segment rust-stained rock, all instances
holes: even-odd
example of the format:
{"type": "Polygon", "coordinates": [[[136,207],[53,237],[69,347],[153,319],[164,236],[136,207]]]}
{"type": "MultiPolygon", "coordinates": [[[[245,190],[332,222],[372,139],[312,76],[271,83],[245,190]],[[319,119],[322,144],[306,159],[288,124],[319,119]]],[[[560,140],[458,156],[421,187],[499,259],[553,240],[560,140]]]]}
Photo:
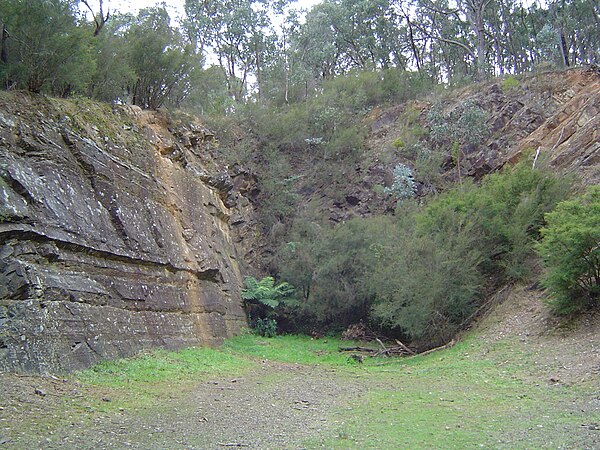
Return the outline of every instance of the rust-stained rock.
{"type": "Polygon", "coordinates": [[[235,202],[224,203],[234,186],[229,177],[201,149],[202,139],[210,139],[210,133],[197,129],[170,133],[168,121],[159,114],[122,107],[95,107],[18,94],[0,99],[0,369],[27,372],[64,372],[84,368],[102,359],[127,356],[151,347],[178,348],[191,345],[212,345],[238,332],[246,322],[240,298],[241,275],[234,240],[240,241],[230,222],[233,215],[242,223],[247,212],[248,201],[240,209],[235,202]]]}

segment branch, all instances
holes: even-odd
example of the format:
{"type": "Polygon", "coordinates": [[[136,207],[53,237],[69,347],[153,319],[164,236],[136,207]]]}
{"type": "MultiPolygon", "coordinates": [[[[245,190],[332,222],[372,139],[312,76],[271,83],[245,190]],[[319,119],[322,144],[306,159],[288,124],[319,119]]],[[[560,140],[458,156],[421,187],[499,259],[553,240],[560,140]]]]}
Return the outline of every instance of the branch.
{"type": "Polygon", "coordinates": [[[457,13],[461,11],[458,9],[450,9],[452,10],[441,9],[436,6],[432,3],[430,2],[426,3],[422,1],[420,5],[421,6],[426,9],[430,11],[438,13],[444,15],[452,15],[457,13]]]}
{"type": "Polygon", "coordinates": [[[419,25],[415,24],[413,25],[417,28],[430,38],[443,42],[463,48],[471,57],[475,59],[475,55],[472,49],[471,49],[466,45],[458,41],[441,37],[442,36],[435,36],[419,25]]]}
{"type": "Polygon", "coordinates": [[[91,12],[94,19],[95,26],[94,36],[98,36],[100,32],[110,17],[110,11],[107,11],[106,16],[104,15],[103,8],[103,0],[99,0],[99,15],[96,15],[94,11],[87,0],[80,0],[87,8],[91,12]]]}

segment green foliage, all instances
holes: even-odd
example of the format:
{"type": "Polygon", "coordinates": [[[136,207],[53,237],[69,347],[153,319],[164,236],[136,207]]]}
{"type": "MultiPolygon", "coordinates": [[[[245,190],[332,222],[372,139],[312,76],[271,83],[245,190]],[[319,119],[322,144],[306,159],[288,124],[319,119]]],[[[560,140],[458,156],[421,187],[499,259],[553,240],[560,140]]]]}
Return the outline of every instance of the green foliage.
{"type": "Polygon", "coordinates": [[[403,164],[397,164],[393,172],[394,179],[391,186],[384,189],[385,193],[395,196],[397,199],[402,200],[414,197],[416,193],[416,183],[415,183],[412,170],[407,166],[403,164]]]}
{"type": "Polygon", "coordinates": [[[276,224],[281,223],[294,214],[299,197],[296,193],[295,188],[295,184],[298,178],[292,174],[292,169],[285,154],[279,152],[273,145],[267,145],[263,150],[263,163],[261,174],[265,174],[259,179],[260,197],[260,220],[265,230],[270,231],[276,224]]]}
{"type": "Polygon", "coordinates": [[[254,326],[254,331],[259,335],[265,337],[270,338],[274,337],[277,333],[277,321],[274,319],[262,318],[257,320],[254,326]]]}
{"type": "Polygon", "coordinates": [[[303,287],[303,302],[290,314],[312,325],[340,329],[359,320],[369,321],[401,336],[416,340],[426,347],[449,340],[470,316],[489,288],[508,281],[522,279],[529,275],[534,242],[538,239],[544,215],[567,195],[569,184],[551,172],[531,168],[528,162],[487,177],[479,187],[466,183],[435,198],[422,208],[407,199],[396,212],[396,217],[376,217],[351,220],[325,232],[298,233],[280,252],[276,263],[283,280],[291,277],[303,287]]]}
{"type": "Polygon", "coordinates": [[[582,310],[588,307],[600,305],[600,187],[594,186],[582,197],[557,204],[555,210],[545,215],[547,225],[540,230],[543,238],[537,247],[548,271],[543,281],[553,299],[552,305],[557,313],[564,314],[582,310]]]}
{"type": "Polygon", "coordinates": [[[385,193],[385,189],[386,189],[383,185],[377,184],[373,186],[373,192],[377,194],[378,195],[384,195],[385,193]]]}
{"type": "Polygon", "coordinates": [[[520,83],[517,79],[511,76],[507,76],[501,83],[501,86],[503,91],[510,91],[515,89],[519,87],[520,83]]]}
{"type": "Polygon", "coordinates": [[[294,292],[294,288],[288,283],[284,282],[276,285],[273,277],[267,276],[258,281],[253,277],[245,277],[244,281],[245,287],[242,291],[242,298],[248,303],[253,302],[267,307],[271,309],[277,308],[285,298],[290,296],[294,292]]]}
{"type": "Polygon", "coordinates": [[[270,337],[275,336],[277,329],[277,319],[280,314],[284,315],[285,311],[288,307],[292,307],[297,303],[293,296],[295,292],[295,288],[286,282],[281,283],[276,285],[273,277],[265,277],[258,281],[252,277],[246,277],[244,280],[245,287],[242,291],[241,295],[244,300],[251,327],[259,334],[263,336],[270,337]]]}
{"type": "Polygon", "coordinates": [[[548,65],[553,68],[560,64],[561,57],[559,48],[560,42],[560,36],[558,30],[550,23],[546,23],[536,35],[536,41],[539,52],[540,61],[537,65],[548,65]]]}
{"type": "Polygon", "coordinates": [[[349,127],[345,127],[334,133],[331,139],[325,145],[325,157],[331,160],[343,162],[345,165],[349,165],[358,161],[362,153],[363,142],[365,141],[365,133],[363,129],[357,126],[351,126],[349,127]]]}
{"type": "Polygon", "coordinates": [[[398,327],[413,338],[436,344],[450,338],[469,315],[492,279],[494,283],[523,278],[529,275],[529,260],[533,254],[533,244],[538,237],[544,215],[566,196],[569,185],[552,173],[532,169],[525,163],[510,170],[487,177],[480,187],[465,185],[439,196],[411,218],[405,214],[404,221],[414,220],[416,227],[404,226],[398,239],[402,244],[384,253],[395,255],[391,260],[384,260],[375,282],[377,299],[373,312],[374,317],[391,327],[398,327]]]}
{"type": "Polygon", "coordinates": [[[468,100],[461,103],[449,111],[444,112],[439,105],[432,108],[428,114],[427,119],[429,123],[431,140],[438,148],[449,148],[455,143],[462,145],[478,145],[486,138],[489,133],[486,123],[487,115],[482,109],[471,101],[468,100]]]}
{"type": "Polygon", "coordinates": [[[62,0],[6,0],[0,3],[0,24],[6,26],[7,38],[3,40],[6,62],[0,62],[0,78],[5,88],[26,89],[33,92],[45,92],[60,96],[84,92],[87,85],[95,69],[95,63],[91,49],[91,33],[78,26],[74,2],[62,0]]]}
{"type": "Polygon", "coordinates": [[[539,238],[539,230],[543,223],[545,213],[551,211],[557,203],[566,197],[570,187],[569,178],[560,177],[545,169],[532,169],[524,162],[501,173],[492,174],[484,179],[480,188],[467,185],[442,195],[428,205],[417,221],[423,232],[447,232],[453,228],[458,216],[458,220],[472,222],[480,236],[478,247],[485,256],[484,264],[486,271],[506,280],[523,279],[529,275],[528,259],[533,253],[532,248],[534,241],[539,238]]]}
{"type": "Polygon", "coordinates": [[[431,149],[421,142],[417,142],[406,149],[406,153],[411,155],[414,159],[414,164],[415,178],[427,188],[435,192],[436,186],[440,186],[442,182],[440,170],[445,157],[444,153],[440,151],[431,149]]]}
{"type": "Polygon", "coordinates": [[[372,294],[371,285],[367,282],[373,271],[373,262],[392,233],[393,225],[388,217],[375,217],[370,219],[354,219],[342,224],[331,230],[322,234],[311,246],[312,275],[310,295],[299,312],[316,319],[312,325],[324,324],[334,329],[344,327],[368,316],[374,298],[372,294]]]}
{"type": "Polygon", "coordinates": [[[392,144],[396,149],[400,149],[406,146],[406,145],[403,139],[402,138],[398,138],[394,140],[392,144]]]}
{"type": "Polygon", "coordinates": [[[156,109],[169,102],[177,107],[188,94],[195,75],[194,67],[200,63],[200,59],[192,51],[191,47],[186,47],[179,31],[170,25],[170,17],[164,5],[155,7],[142,9],[134,22],[130,24],[125,36],[128,47],[128,61],[135,76],[134,83],[131,87],[133,103],[143,108],[156,109]]]}
{"type": "MultiPolygon", "coordinates": [[[[480,237],[474,230],[474,225],[462,222],[458,217],[454,217],[454,226],[443,233],[423,233],[418,230],[404,227],[400,228],[393,244],[388,245],[379,262],[371,280],[377,299],[372,310],[372,317],[391,329],[397,329],[412,339],[432,346],[449,340],[472,311],[480,295],[485,280],[480,269],[482,257],[477,244],[480,237]]],[[[418,220],[418,216],[407,215],[404,220],[418,220]]]]}

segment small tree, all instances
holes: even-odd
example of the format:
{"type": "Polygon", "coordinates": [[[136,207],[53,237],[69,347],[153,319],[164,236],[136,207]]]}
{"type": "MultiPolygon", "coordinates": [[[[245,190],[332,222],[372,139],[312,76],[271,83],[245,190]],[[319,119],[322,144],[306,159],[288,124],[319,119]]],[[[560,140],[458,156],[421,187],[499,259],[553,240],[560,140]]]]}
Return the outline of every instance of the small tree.
{"type": "Polygon", "coordinates": [[[459,182],[461,179],[461,157],[463,154],[463,146],[468,145],[479,145],[486,139],[489,134],[489,128],[486,123],[488,115],[471,100],[466,100],[457,105],[451,110],[447,112],[443,111],[440,105],[434,106],[428,113],[427,118],[430,128],[430,133],[431,141],[436,149],[449,151],[456,164],[459,182]]]}
{"type": "Polygon", "coordinates": [[[564,314],[582,310],[587,307],[600,305],[600,187],[595,186],[584,196],[575,200],[559,203],[553,212],[546,214],[547,225],[541,231],[543,239],[538,246],[538,251],[543,259],[547,268],[547,274],[542,281],[553,299],[552,305],[557,313],[564,314]]]}

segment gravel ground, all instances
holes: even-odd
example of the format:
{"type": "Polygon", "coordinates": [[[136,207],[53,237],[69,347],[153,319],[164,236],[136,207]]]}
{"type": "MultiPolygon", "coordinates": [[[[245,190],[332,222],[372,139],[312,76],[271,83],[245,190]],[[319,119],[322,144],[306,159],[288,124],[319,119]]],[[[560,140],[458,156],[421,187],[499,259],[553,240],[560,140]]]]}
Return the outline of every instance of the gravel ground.
{"type": "Polygon", "coordinates": [[[188,395],[164,399],[158,405],[150,405],[143,410],[102,413],[84,405],[81,410],[69,417],[70,423],[53,431],[44,432],[44,424],[63,417],[61,413],[61,398],[75,402],[92,398],[109,400],[101,390],[85,389],[70,381],[47,378],[3,375],[3,388],[12,392],[0,411],[0,448],[89,449],[119,448],[154,449],[213,449],[236,448],[259,449],[302,449],[301,441],[336,432],[336,413],[358,399],[365,390],[365,381],[326,367],[308,367],[263,361],[258,369],[245,374],[243,378],[201,382],[188,395]],[[29,411],[42,419],[28,432],[17,434],[11,432],[12,427],[19,419],[27,416],[29,411]],[[36,389],[44,395],[35,394],[36,389]]]}

